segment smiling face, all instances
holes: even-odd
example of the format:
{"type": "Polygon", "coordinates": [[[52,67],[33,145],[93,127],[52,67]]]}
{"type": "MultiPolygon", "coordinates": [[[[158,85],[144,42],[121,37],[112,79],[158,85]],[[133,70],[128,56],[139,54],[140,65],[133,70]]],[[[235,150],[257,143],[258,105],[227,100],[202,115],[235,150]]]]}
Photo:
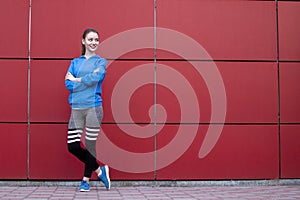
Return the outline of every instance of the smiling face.
{"type": "Polygon", "coordinates": [[[85,47],[86,51],[86,53],[94,54],[98,47],[99,43],[99,37],[97,33],[95,32],[89,32],[83,40],[82,38],[82,43],[85,47]]]}

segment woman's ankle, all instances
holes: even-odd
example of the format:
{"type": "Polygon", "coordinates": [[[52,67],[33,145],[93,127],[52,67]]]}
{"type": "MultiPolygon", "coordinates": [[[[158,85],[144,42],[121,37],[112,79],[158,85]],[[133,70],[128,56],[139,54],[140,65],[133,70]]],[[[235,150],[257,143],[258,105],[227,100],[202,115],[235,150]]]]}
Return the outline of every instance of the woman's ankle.
{"type": "Polygon", "coordinates": [[[82,181],[83,180],[87,182],[89,182],[89,179],[91,178],[87,177],[83,177],[82,181]]]}

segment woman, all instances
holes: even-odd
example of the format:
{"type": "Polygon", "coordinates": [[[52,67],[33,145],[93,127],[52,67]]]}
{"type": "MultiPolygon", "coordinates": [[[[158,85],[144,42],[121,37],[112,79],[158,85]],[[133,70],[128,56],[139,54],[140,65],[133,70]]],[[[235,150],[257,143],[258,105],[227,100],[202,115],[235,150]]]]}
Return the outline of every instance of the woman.
{"type": "Polygon", "coordinates": [[[89,181],[94,170],[97,174],[99,179],[104,183],[107,190],[110,189],[109,169],[107,165],[100,167],[96,160],[96,142],[103,116],[102,101],[101,95],[102,91],[101,87],[106,73],[107,60],[96,54],[99,43],[99,35],[97,30],[89,28],[85,30],[82,36],[82,55],[78,58],[72,60],[65,78],[65,83],[68,90],[70,91],[69,102],[71,109],[71,115],[68,126],[68,150],[85,164],[84,175],[79,190],[82,191],[90,191],[90,186],[89,181]],[[85,128],[85,144],[86,148],[82,148],[80,144],[82,134],[85,128]]]}

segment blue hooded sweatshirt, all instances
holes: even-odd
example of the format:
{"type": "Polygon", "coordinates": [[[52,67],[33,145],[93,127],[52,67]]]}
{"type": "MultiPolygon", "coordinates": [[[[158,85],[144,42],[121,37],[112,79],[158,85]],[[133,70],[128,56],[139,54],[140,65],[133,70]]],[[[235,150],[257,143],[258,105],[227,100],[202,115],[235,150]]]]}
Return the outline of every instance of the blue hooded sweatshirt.
{"type": "Polygon", "coordinates": [[[98,54],[87,59],[85,56],[81,56],[72,60],[70,66],[68,70],[73,76],[77,78],[81,78],[81,82],[73,82],[69,80],[65,81],[66,88],[70,91],[69,102],[72,109],[76,109],[77,108],[81,109],[94,107],[98,106],[102,106],[102,100],[101,96],[102,92],[102,83],[104,79],[106,72],[106,68],[107,62],[105,58],[101,58],[98,54]]]}

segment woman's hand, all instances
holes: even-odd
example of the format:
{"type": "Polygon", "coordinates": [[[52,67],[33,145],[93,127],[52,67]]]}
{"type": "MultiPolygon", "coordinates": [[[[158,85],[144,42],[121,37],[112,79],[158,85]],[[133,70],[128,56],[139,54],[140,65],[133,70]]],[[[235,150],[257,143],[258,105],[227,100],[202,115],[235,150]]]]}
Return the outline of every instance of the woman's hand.
{"type": "Polygon", "coordinates": [[[65,80],[69,80],[73,82],[81,82],[81,78],[76,78],[69,72],[68,72],[65,77],[65,80]]]}

